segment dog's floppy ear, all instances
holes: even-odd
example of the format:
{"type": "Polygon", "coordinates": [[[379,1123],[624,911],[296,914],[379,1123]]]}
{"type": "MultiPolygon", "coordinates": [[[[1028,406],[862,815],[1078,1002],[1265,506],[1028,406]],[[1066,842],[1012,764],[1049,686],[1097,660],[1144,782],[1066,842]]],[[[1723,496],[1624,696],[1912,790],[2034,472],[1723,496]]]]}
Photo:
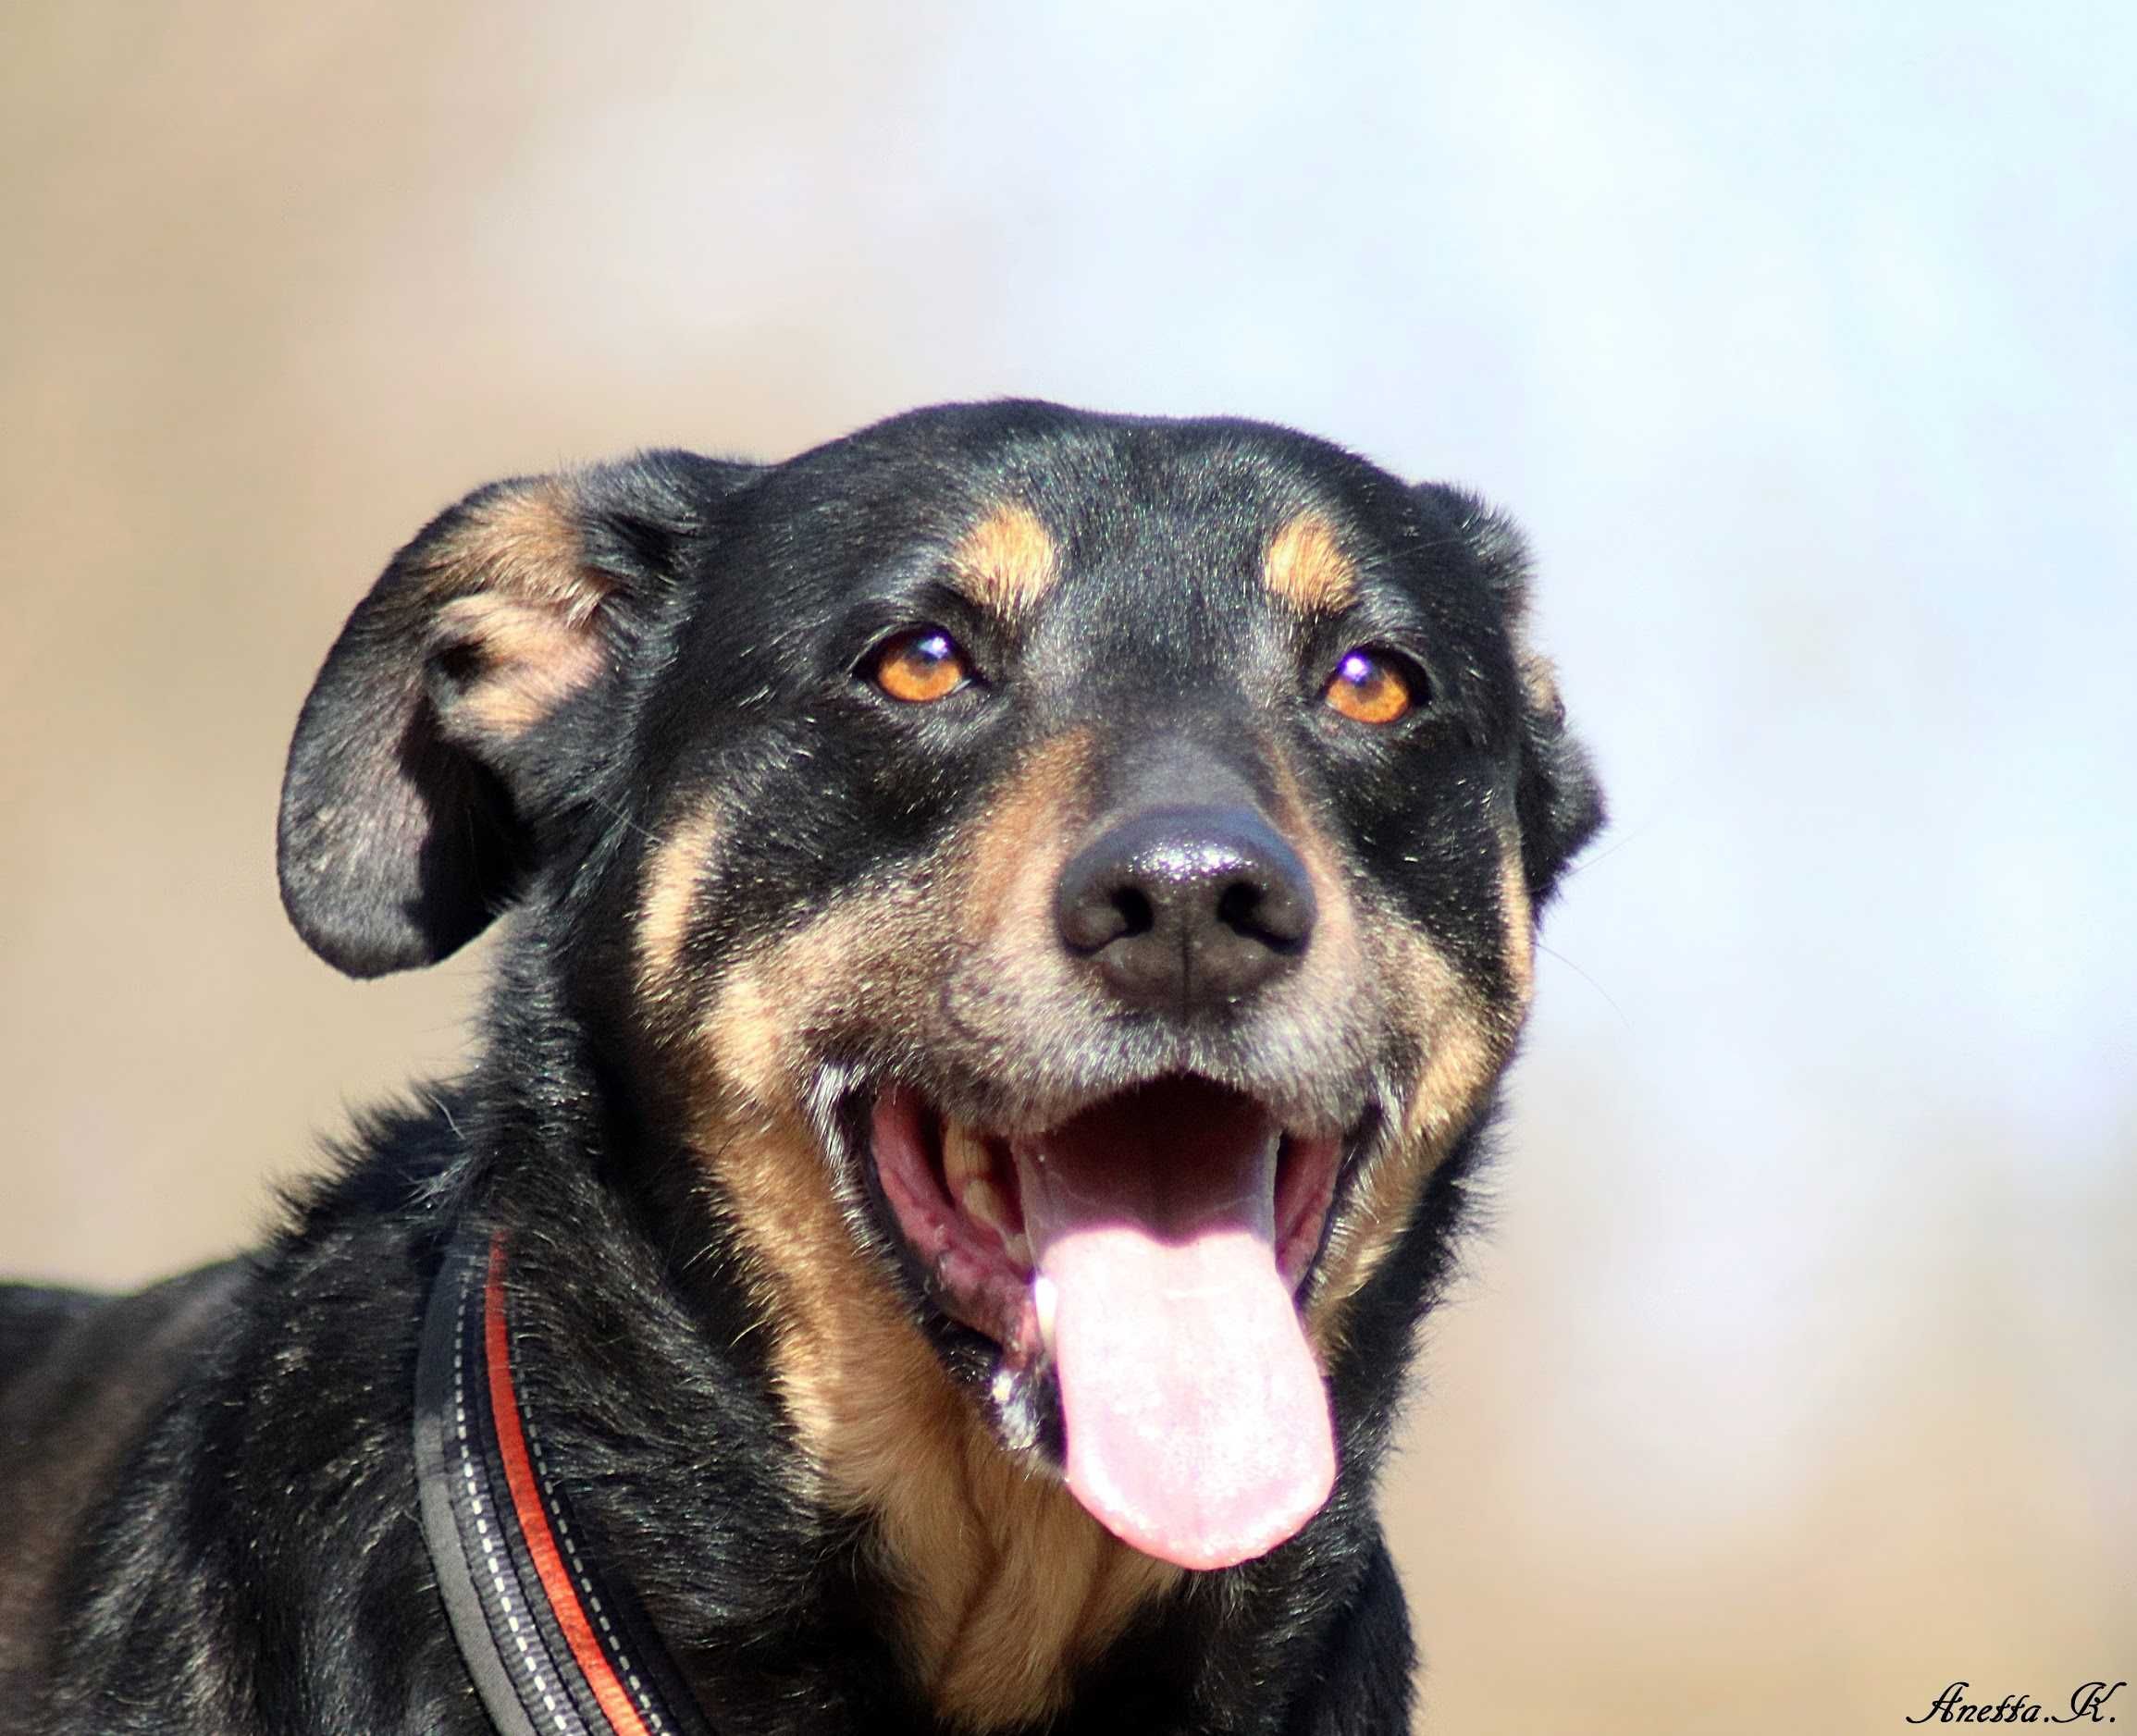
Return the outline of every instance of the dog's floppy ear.
{"type": "Polygon", "coordinates": [[[1416,492],[1428,512],[1455,527],[1477,558],[1507,624],[1523,695],[1521,764],[1516,794],[1525,872],[1533,904],[1539,908],[1570,860],[1596,833],[1606,818],[1600,788],[1586,748],[1569,733],[1553,664],[1528,644],[1526,614],[1530,562],[1525,540],[1511,521],[1474,496],[1441,485],[1424,485],[1416,492]]]}
{"type": "Polygon", "coordinates": [[[347,974],[366,978],[439,960],[476,936],[514,894],[538,858],[543,832],[592,780],[617,736],[624,670],[701,538],[708,509],[751,469],[677,453],[654,453],[618,465],[487,486],[439,516],[399,553],[343,627],[303,708],[285,772],[278,827],[278,871],[285,909],[312,949],[347,974]]]}

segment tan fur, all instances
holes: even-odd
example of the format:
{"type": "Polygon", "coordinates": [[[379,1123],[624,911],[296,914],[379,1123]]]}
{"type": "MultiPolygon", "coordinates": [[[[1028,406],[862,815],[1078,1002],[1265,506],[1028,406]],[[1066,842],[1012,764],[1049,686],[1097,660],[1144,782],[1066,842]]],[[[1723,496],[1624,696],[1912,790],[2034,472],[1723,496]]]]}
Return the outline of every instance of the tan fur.
{"type": "Polygon", "coordinates": [[[1518,834],[1511,826],[1502,851],[1501,894],[1506,963],[1518,1002],[1515,1017],[1525,1015],[1534,993],[1534,962],[1536,919],[1518,834]]]}
{"type": "Polygon", "coordinates": [[[570,478],[551,476],[506,486],[466,511],[463,518],[438,541],[426,561],[436,590],[449,595],[481,590],[561,607],[573,624],[580,624],[612,587],[608,580],[586,564],[570,478]]]}
{"type": "Polygon", "coordinates": [[[668,999],[702,880],[719,841],[720,825],[718,814],[710,806],[672,823],[649,859],[641,885],[636,936],[640,992],[650,1001],[668,999]]]}
{"type": "Polygon", "coordinates": [[[1390,916],[1373,924],[1377,971],[1384,983],[1399,992],[1412,1026],[1412,1038],[1426,1059],[1398,1129],[1381,1147],[1358,1180],[1341,1225],[1331,1237],[1307,1311],[1315,1341],[1331,1346],[1341,1333],[1344,1311],[1399,1239],[1430,1176],[1476,1114],[1485,1095],[1508,1060],[1533,989],[1533,912],[1515,840],[1506,844],[1501,875],[1503,955],[1513,992],[1509,1004],[1493,1005],[1467,983],[1427,939],[1390,916]]]}
{"type": "Polygon", "coordinates": [[[937,941],[922,928],[928,914],[922,900],[909,886],[864,884],[842,894],[800,929],[746,954],[726,970],[700,1027],[703,1045],[717,1059],[722,1082],[759,1106],[783,1109],[799,1101],[806,1035],[855,1006],[865,1005],[895,1021],[916,972],[924,970],[937,941]]]}
{"type": "Polygon", "coordinates": [[[1089,733],[1080,729],[1058,735],[1035,752],[974,825],[964,905],[970,930],[994,953],[997,964],[1010,968],[1052,966],[1057,950],[1052,912],[1055,884],[1068,856],[1078,793],[1087,780],[1092,742],[1089,733]]]}
{"type": "MultiPolygon", "coordinates": [[[[1403,1116],[1403,1125],[1385,1140],[1356,1181],[1341,1223],[1330,1237],[1308,1308],[1308,1324],[1316,1342],[1330,1348],[1340,1339],[1349,1301],[1363,1289],[1402,1235],[1426,1183],[1473,1115],[1499,1065],[1500,1053],[1473,1009],[1459,1006],[1436,1021],[1424,1038],[1428,1057],[1403,1116]]],[[[1443,983],[1453,975],[1434,949],[1421,941],[1406,950],[1412,978],[1425,983],[1443,983]]]]}
{"type": "Polygon", "coordinates": [[[453,705],[450,725],[456,735],[472,732],[510,738],[536,725],[572,695],[597,679],[604,664],[602,649],[590,634],[569,623],[554,608],[502,596],[486,594],[457,597],[438,609],[436,630],[440,642],[474,648],[482,659],[481,672],[453,705]]]}
{"type": "Polygon", "coordinates": [[[600,674],[605,655],[592,622],[596,609],[612,587],[608,579],[587,565],[567,480],[544,478],[507,487],[468,510],[463,521],[440,537],[426,558],[425,588],[435,601],[432,642],[472,649],[481,658],[479,671],[445,719],[449,733],[508,738],[525,733],[600,674]]]}
{"type": "Polygon", "coordinates": [[[1049,590],[1058,575],[1059,558],[1056,541],[1032,511],[1019,503],[1007,503],[995,507],[967,532],[951,556],[952,581],[982,607],[1012,618],[1029,611],[1049,590]]]}
{"type": "Polygon", "coordinates": [[[1291,991],[1316,1007],[1335,1006],[1364,991],[1371,977],[1359,919],[1360,913],[1341,852],[1318,825],[1291,761],[1279,742],[1270,742],[1264,748],[1274,772],[1276,789],[1275,819],[1278,831],[1291,843],[1306,868],[1317,910],[1311,942],[1295,976],[1291,991]]]}
{"type": "Polygon", "coordinates": [[[1301,614],[1334,614],[1355,600],[1358,578],[1353,562],[1342,550],[1337,530],[1323,514],[1308,511],[1291,518],[1278,530],[1268,544],[1264,559],[1263,576],[1266,588],[1301,614]]]}
{"type": "Polygon", "coordinates": [[[1529,708],[1545,717],[1563,722],[1564,708],[1558,684],[1555,666],[1549,658],[1520,646],[1517,634],[1517,666],[1529,708]]]}
{"type": "Polygon", "coordinates": [[[1036,753],[975,830],[971,845],[892,884],[857,889],[804,927],[760,949],[726,975],[702,1025],[701,1053],[710,1071],[697,1143],[701,1161],[725,1189],[778,1331],[773,1359],[782,1397],[826,1497],[840,1508],[874,1517],[886,1567],[907,1594],[906,1634],[920,1677],[941,1714],[973,1730],[1040,1720],[1059,1707],[1076,1665],[1101,1650],[1146,1600],[1177,1583],[1180,1570],[1130,1550],[1107,1534],[1048,1471],[1006,1450],[852,1239],[834,1177],[796,1106],[809,1028],[859,998],[894,1007],[945,969],[943,912],[958,912],[975,930],[1012,929],[1034,881],[1014,847],[1063,811],[1064,776],[1084,751],[1081,738],[1065,738],[1036,753]]]}

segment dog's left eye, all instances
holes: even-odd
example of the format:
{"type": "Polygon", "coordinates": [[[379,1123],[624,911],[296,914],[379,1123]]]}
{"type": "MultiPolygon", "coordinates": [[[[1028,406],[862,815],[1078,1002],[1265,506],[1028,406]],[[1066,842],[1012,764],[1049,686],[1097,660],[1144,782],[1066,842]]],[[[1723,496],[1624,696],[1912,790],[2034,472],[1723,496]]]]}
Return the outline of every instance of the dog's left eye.
{"type": "Polygon", "coordinates": [[[906,704],[933,704],[969,684],[973,675],[967,655],[947,634],[930,625],[901,631],[880,645],[862,666],[865,676],[889,697],[906,704]]]}
{"type": "Polygon", "coordinates": [[[1427,696],[1423,674],[1398,655],[1377,646],[1360,646],[1347,653],[1339,662],[1323,693],[1324,702],[1342,716],[1359,723],[1382,727],[1402,720],[1427,696]]]}

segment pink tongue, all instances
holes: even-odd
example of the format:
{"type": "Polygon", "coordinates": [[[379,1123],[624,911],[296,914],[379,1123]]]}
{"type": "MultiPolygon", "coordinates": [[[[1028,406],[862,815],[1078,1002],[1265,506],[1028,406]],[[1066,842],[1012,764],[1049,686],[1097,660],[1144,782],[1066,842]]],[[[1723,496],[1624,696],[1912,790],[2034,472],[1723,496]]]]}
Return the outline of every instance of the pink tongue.
{"type": "Polygon", "coordinates": [[[1214,1569],[1259,1556],[1296,1533],[1328,1497],[1336,1463],[1326,1387],[1276,1257],[1273,1234],[1277,1131],[1251,1102],[1213,1090],[1175,1082],[1109,1102],[1050,1135],[1016,1145],[1023,1207],[1042,1283],[1054,1287],[1052,1341],[1065,1409],[1068,1486],[1113,1533],[1143,1552],[1191,1569],[1214,1569]]]}

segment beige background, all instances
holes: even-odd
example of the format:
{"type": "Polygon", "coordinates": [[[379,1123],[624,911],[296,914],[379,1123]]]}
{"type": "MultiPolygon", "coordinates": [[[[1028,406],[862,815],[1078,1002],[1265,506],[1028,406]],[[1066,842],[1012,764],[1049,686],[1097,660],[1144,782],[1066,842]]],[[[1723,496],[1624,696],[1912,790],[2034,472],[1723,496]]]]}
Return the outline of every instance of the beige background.
{"type": "Polygon", "coordinates": [[[1303,9],[608,6],[67,6],[34,3],[0,18],[0,1268],[123,1286],[249,1239],[350,1105],[454,1060],[479,960],[368,987],[338,980],[285,930],[272,890],[272,807],[289,723],[335,626],[393,547],[445,499],[488,477],[658,442],[778,456],[911,402],[1019,390],[1122,410],[1245,412],[1300,423],[1408,470],[1480,484],[1533,527],[1546,637],[1612,782],[1619,823],[1558,907],[1489,1234],[1429,1337],[1427,1384],[1390,1502],[1426,1645],[1431,1726],[1454,1732],[1895,1730],[1952,1679],[2059,1705],[2081,1681],[2137,1675],[2137,1210],[2130,774],[2135,271],[2128,240],[2131,28],[2111,10],[2041,28],[1972,8],[1799,8],[1766,20],[1653,3],[1599,22],[1571,5],[1303,9]]]}

